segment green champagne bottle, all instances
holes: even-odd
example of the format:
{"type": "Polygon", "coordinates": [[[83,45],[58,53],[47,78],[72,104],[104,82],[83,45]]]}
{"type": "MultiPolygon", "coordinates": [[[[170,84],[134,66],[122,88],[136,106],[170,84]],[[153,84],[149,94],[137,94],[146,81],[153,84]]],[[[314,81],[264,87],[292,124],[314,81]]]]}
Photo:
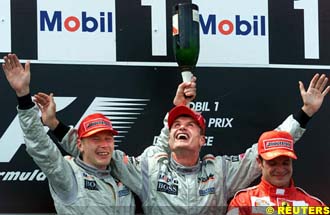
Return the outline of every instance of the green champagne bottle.
{"type": "Polygon", "coordinates": [[[188,82],[191,80],[193,68],[196,66],[198,60],[199,52],[199,16],[198,7],[196,4],[188,3],[179,3],[173,7],[172,16],[172,24],[173,46],[173,50],[175,58],[181,72],[182,76],[184,82],[188,82]]]}

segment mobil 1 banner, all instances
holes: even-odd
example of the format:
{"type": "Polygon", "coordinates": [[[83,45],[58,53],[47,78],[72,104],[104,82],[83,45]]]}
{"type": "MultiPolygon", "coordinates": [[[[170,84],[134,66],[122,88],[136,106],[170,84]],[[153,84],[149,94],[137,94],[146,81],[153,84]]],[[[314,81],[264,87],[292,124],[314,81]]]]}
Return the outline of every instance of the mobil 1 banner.
{"type": "MultiPolygon", "coordinates": [[[[87,0],[78,4],[76,0],[42,1],[3,0],[0,4],[0,31],[2,38],[0,45],[0,55],[2,56],[9,52],[17,53],[22,59],[32,59],[42,63],[71,64],[121,64],[129,62],[147,63],[151,62],[175,64],[172,47],[172,7],[179,2],[185,2],[174,0],[144,0],[132,2],[128,0],[115,1],[101,0],[96,4],[91,0],[87,0]]],[[[328,65],[330,47],[327,40],[329,36],[327,12],[330,6],[329,2],[325,0],[273,1],[245,0],[222,1],[212,0],[206,1],[196,0],[192,2],[199,6],[200,41],[200,51],[198,66],[227,66],[233,65],[243,67],[255,66],[262,67],[275,64],[299,64],[328,65]]]]}
{"type": "Polygon", "coordinates": [[[330,44],[329,40],[330,32],[329,27],[330,23],[329,18],[330,2],[326,0],[281,0],[277,1],[269,1],[269,46],[270,64],[302,64],[325,65],[330,65],[330,44]]]}

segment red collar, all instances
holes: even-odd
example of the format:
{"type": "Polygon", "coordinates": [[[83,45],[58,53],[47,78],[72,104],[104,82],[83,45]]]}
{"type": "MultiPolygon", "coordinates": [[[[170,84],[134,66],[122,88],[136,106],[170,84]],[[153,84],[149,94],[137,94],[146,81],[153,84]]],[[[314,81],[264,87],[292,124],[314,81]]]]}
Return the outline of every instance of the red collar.
{"type": "Polygon", "coordinates": [[[295,191],[295,188],[294,183],[292,177],[290,181],[290,186],[286,188],[279,188],[271,184],[262,178],[260,184],[259,183],[260,188],[269,194],[269,196],[283,196],[281,197],[287,196],[295,191]]]}

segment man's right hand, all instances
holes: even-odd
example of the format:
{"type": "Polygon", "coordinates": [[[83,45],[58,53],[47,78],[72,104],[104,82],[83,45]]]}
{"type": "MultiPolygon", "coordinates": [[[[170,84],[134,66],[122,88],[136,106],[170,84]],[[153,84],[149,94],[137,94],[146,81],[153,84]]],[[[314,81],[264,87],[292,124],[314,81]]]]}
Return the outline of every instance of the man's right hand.
{"type": "Polygon", "coordinates": [[[24,68],[22,65],[19,61],[19,60],[15,54],[9,54],[3,58],[4,60],[4,64],[3,62],[2,67],[5,73],[7,79],[9,83],[13,90],[15,90],[17,96],[20,97],[27,95],[30,93],[30,63],[28,60],[24,68]]]}
{"type": "Polygon", "coordinates": [[[177,106],[178,105],[185,105],[189,104],[189,102],[193,101],[193,100],[196,96],[196,82],[197,78],[194,76],[193,76],[190,82],[183,82],[178,86],[176,94],[174,99],[173,100],[173,104],[177,106]]]}
{"type": "Polygon", "coordinates": [[[36,103],[40,110],[42,114],[42,120],[44,124],[44,125],[48,126],[51,130],[54,130],[57,126],[59,123],[58,119],[56,117],[56,105],[53,98],[53,93],[52,93],[49,95],[48,95],[44,93],[40,92],[35,95],[34,96],[34,102],[36,103]]]}

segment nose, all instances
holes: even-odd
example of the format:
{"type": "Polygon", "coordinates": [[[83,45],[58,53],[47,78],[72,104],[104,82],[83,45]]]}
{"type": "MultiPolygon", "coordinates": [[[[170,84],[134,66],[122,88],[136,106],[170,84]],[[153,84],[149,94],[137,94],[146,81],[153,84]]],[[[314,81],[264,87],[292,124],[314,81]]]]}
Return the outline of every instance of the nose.
{"type": "Polygon", "coordinates": [[[286,172],[286,168],[284,166],[280,165],[276,167],[276,173],[281,174],[285,173],[286,172]]]}
{"type": "Polygon", "coordinates": [[[187,127],[183,124],[181,124],[179,128],[179,130],[185,130],[186,128],[187,127]]]}
{"type": "Polygon", "coordinates": [[[115,141],[111,140],[111,141],[106,139],[102,139],[104,140],[100,141],[100,147],[109,147],[114,144],[112,143],[115,141]]]}

